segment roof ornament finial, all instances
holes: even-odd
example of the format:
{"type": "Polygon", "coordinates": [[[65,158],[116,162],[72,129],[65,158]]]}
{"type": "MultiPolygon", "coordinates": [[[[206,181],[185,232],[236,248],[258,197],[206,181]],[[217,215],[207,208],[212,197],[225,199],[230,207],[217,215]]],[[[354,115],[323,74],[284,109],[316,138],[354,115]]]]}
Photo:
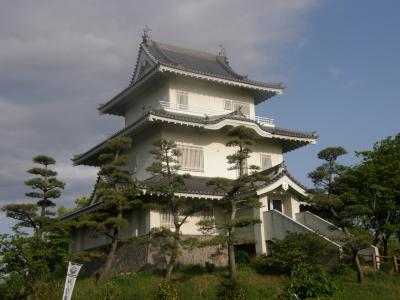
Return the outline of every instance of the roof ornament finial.
{"type": "Polygon", "coordinates": [[[146,26],[144,27],[142,37],[143,43],[147,43],[151,38],[150,33],[151,29],[148,25],[144,25],[146,26]]]}
{"type": "Polygon", "coordinates": [[[225,61],[225,63],[228,63],[227,52],[224,46],[222,45],[224,44],[219,44],[218,46],[219,50],[218,55],[219,56],[223,57],[225,61]]]}

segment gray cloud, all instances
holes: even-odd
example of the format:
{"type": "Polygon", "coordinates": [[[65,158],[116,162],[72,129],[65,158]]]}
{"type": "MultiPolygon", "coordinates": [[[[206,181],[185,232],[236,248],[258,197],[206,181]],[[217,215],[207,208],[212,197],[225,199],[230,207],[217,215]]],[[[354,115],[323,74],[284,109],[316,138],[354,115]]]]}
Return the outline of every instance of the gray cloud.
{"type": "Polygon", "coordinates": [[[61,203],[71,206],[75,197],[90,194],[96,172],[94,168],[72,167],[70,160],[73,154],[82,152],[123,126],[123,119],[98,115],[96,109],[98,104],[106,101],[128,84],[135,62],[142,29],[146,23],[152,28],[152,35],[155,40],[216,52],[218,43],[224,44],[233,66],[243,72],[265,80],[280,80],[275,74],[268,72],[268,68],[279,62],[279,49],[287,43],[302,44],[306,42],[303,32],[306,25],[305,17],[317,4],[315,0],[279,1],[270,0],[250,1],[160,1],[96,1],[92,0],[66,1],[2,1],[0,16],[0,159],[0,203],[22,200],[26,189],[21,182],[28,177],[24,171],[31,166],[31,157],[39,152],[54,156],[58,163],[56,168],[61,178],[68,183],[61,203]]]}

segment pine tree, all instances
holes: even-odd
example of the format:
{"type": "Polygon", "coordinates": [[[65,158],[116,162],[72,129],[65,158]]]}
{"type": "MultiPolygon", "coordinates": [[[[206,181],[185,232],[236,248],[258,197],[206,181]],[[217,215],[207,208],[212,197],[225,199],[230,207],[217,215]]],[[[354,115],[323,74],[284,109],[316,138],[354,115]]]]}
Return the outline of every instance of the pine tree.
{"type": "Polygon", "coordinates": [[[149,191],[152,195],[146,200],[145,206],[151,209],[164,213],[171,214],[172,218],[173,228],[157,228],[152,230],[149,235],[151,241],[161,238],[162,242],[161,246],[163,253],[169,256],[165,272],[165,277],[169,280],[176,264],[182,248],[188,247],[196,242],[195,238],[187,239],[183,239],[181,229],[189,217],[209,207],[208,204],[198,199],[195,200],[184,197],[180,197],[175,194],[186,190],[185,186],[184,179],[190,176],[187,174],[182,175],[178,172],[180,168],[178,159],[181,154],[179,151],[175,142],[170,140],[161,139],[154,143],[154,149],[150,151],[154,158],[154,162],[146,169],[156,176],[160,177],[159,183],[153,185],[149,187],[149,191]]]}
{"type": "Polygon", "coordinates": [[[85,215],[79,219],[77,226],[81,228],[88,228],[94,230],[97,234],[104,235],[110,239],[111,243],[106,260],[101,270],[98,278],[98,282],[104,281],[107,277],[110,271],[117,252],[118,243],[121,239],[120,234],[122,228],[128,225],[124,212],[131,210],[138,202],[137,198],[138,192],[136,185],[132,177],[126,169],[130,162],[127,153],[131,146],[131,139],[127,137],[118,137],[107,141],[104,152],[98,157],[102,163],[99,175],[101,179],[98,183],[96,193],[101,202],[101,207],[98,211],[85,215]]]}
{"type": "Polygon", "coordinates": [[[219,234],[204,244],[218,244],[227,247],[230,279],[236,279],[235,245],[243,243],[255,243],[255,239],[241,237],[236,234],[236,229],[254,225],[261,222],[259,219],[251,216],[240,216],[240,212],[253,208],[257,208],[261,206],[259,199],[255,194],[255,183],[267,179],[257,172],[258,167],[253,165],[246,168],[246,162],[252,152],[251,147],[255,142],[257,135],[253,130],[243,126],[229,128],[228,135],[230,139],[226,145],[237,150],[232,154],[227,156],[228,165],[230,165],[229,170],[236,170],[238,177],[235,181],[225,178],[214,178],[207,183],[223,193],[223,198],[213,202],[213,205],[227,215],[226,220],[203,220],[198,223],[204,233],[210,234],[215,233],[219,234]]]}
{"type": "Polygon", "coordinates": [[[351,169],[338,163],[338,158],[348,152],[343,147],[329,147],[319,152],[317,157],[325,161],[322,165],[318,167],[312,172],[308,174],[316,187],[312,192],[310,199],[307,201],[312,204],[312,208],[329,219],[343,230],[345,236],[337,238],[342,240],[344,247],[352,258],[353,264],[357,271],[358,281],[361,283],[363,279],[363,274],[358,255],[359,251],[370,246],[371,242],[370,236],[365,227],[363,220],[369,213],[368,209],[360,199],[355,196],[350,185],[346,185],[344,180],[351,170],[351,169]]]}
{"type": "Polygon", "coordinates": [[[49,209],[57,204],[53,201],[61,196],[61,189],[63,189],[65,185],[64,183],[56,178],[57,172],[48,167],[55,164],[55,160],[51,157],[44,155],[36,155],[32,161],[42,166],[40,167],[33,167],[26,172],[38,176],[25,181],[25,185],[30,187],[34,190],[25,194],[28,197],[38,199],[36,203],[22,204],[9,204],[2,207],[2,210],[6,212],[7,216],[18,221],[18,225],[26,227],[32,227],[39,236],[43,233],[45,226],[49,224],[51,216],[54,216],[54,212],[49,209]]]}

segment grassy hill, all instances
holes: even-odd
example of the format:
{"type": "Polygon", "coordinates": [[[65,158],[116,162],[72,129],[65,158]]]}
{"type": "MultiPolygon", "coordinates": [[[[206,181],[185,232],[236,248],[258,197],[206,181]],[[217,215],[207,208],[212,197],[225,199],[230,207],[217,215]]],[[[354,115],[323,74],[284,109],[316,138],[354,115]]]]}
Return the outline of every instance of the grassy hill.
{"type": "MultiPolygon", "coordinates": [[[[109,281],[97,286],[94,277],[78,278],[72,299],[76,300],[107,299],[154,299],[159,282],[163,279],[161,273],[149,270],[133,274],[122,274],[113,276],[109,281]]],[[[359,285],[356,281],[356,274],[352,272],[350,274],[333,276],[339,289],[332,299],[342,299],[359,300],[376,299],[383,300],[400,299],[400,277],[397,273],[392,275],[382,272],[371,273],[367,275],[363,284],[359,285]]],[[[180,299],[217,299],[215,293],[216,287],[223,278],[227,276],[227,269],[218,269],[211,274],[207,273],[199,267],[193,266],[179,270],[174,274],[173,283],[177,288],[180,299]]],[[[246,299],[275,299],[283,288],[285,277],[259,274],[249,267],[245,266],[240,268],[238,273],[239,279],[246,288],[246,299]]],[[[36,299],[61,299],[62,295],[64,280],[60,279],[53,282],[49,282],[38,287],[42,295],[36,299]]]]}

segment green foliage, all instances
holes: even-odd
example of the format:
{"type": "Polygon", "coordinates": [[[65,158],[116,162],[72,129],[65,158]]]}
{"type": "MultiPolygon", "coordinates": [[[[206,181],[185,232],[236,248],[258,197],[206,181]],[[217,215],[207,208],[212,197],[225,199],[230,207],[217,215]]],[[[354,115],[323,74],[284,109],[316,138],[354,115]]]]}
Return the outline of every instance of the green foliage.
{"type": "Polygon", "coordinates": [[[58,216],[63,216],[69,214],[73,212],[81,209],[89,205],[91,200],[90,198],[84,197],[80,197],[75,200],[75,207],[71,209],[68,209],[63,206],[59,206],[59,207],[57,211],[58,216]]]}
{"type": "Polygon", "coordinates": [[[205,269],[207,273],[211,273],[214,272],[215,268],[215,264],[207,261],[205,263],[205,269]]]}
{"type": "Polygon", "coordinates": [[[158,289],[154,299],[161,300],[177,300],[178,298],[178,294],[176,288],[172,285],[170,281],[164,280],[162,280],[158,286],[158,289]]]}
{"type": "Polygon", "coordinates": [[[292,233],[288,233],[284,240],[275,240],[271,245],[272,254],[263,258],[258,260],[256,266],[261,273],[278,274],[289,274],[295,266],[301,263],[308,263],[314,265],[327,265],[337,260],[339,256],[339,249],[333,245],[314,233],[304,234],[292,233]]]}
{"type": "Polygon", "coordinates": [[[244,300],[245,298],[245,291],[244,289],[237,280],[225,279],[227,280],[223,280],[217,288],[216,295],[217,293],[217,299],[226,300],[244,300]]]}
{"type": "Polygon", "coordinates": [[[235,259],[237,264],[240,265],[245,265],[250,263],[250,258],[249,254],[245,251],[241,250],[235,252],[235,259]]]}
{"type": "Polygon", "coordinates": [[[97,293],[98,299],[109,300],[117,300],[121,294],[122,293],[121,289],[117,283],[112,280],[108,280],[104,282],[104,283],[100,285],[97,291],[99,291],[97,293]]]}
{"type": "Polygon", "coordinates": [[[296,265],[291,272],[290,277],[285,286],[283,294],[281,296],[282,299],[305,299],[314,297],[329,296],[333,296],[337,289],[335,282],[329,279],[325,273],[319,268],[314,265],[306,264],[302,263],[296,265]]]}
{"type": "Polygon", "coordinates": [[[60,223],[51,224],[52,227],[47,230],[43,238],[36,236],[38,235],[30,236],[15,227],[13,235],[5,234],[0,235],[0,282],[4,282],[8,287],[7,293],[10,299],[24,297],[32,293],[34,285],[38,280],[44,279],[55,270],[58,265],[64,263],[68,256],[68,248],[69,238],[67,229],[60,223]]]}
{"type": "Polygon", "coordinates": [[[50,222],[50,219],[55,213],[48,209],[56,205],[53,200],[59,198],[61,194],[61,189],[63,189],[65,184],[56,178],[57,172],[49,169],[49,165],[55,164],[55,160],[49,156],[41,155],[33,157],[33,162],[41,165],[41,167],[33,167],[26,172],[38,176],[25,181],[25,184],[34,190],[25,194],[28,197],[38,199],[35,204],[8,204],[2,207],[2,211],[4,211],[8,217],[12,218],[18,221],[17,225],[23,227],[29,227],[34,229],[34,231],[40,234],[44,231],[44,227],[50,222]]]}

